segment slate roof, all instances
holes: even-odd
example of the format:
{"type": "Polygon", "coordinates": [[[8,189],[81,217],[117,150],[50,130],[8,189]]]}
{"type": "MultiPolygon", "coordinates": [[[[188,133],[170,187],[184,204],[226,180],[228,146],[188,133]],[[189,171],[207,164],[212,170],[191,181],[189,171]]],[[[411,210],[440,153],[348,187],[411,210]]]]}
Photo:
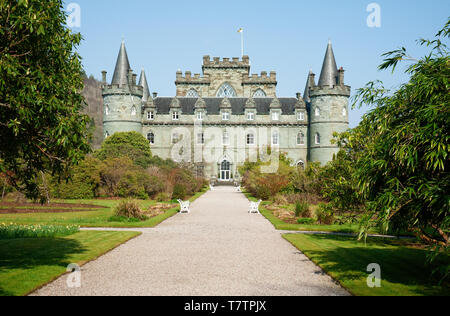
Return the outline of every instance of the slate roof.
{"type": "MultiPolygon", "coordinates": [[[[166,114],[170,113],[170,108],[173,98],[174,97],[156,97],[153,101],[157,111],[160,114],[166,114]]],[[[220,106],[223,100],[223,98],[210,97],[212,98],[203,98],[206,106],[206,110],[208,114],[220,114],[220,106]]],[[[249,98],[229,98],[233,115],[241,115],[245,114],[245,105],[249,98]]],[[[194,114],[195,110],[195,105],[198,99],[199,98],[191,98],[179,97],[180,106],[183,114],[194,114]]],[[[295,114],[295,106],[298,101],[296,98],[278,98],[281,105],[282,113],[286,115],[295,114]]],[[[270,114],[270,105],[274,98],[254,98],[257,114],[270,114]]]]}

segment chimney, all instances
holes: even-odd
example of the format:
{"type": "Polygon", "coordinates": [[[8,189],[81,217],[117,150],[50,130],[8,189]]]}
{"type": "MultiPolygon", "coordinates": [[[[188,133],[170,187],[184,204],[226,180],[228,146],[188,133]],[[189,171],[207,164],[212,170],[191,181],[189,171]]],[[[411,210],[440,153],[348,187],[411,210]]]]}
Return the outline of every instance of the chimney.
{"type": "Polygon", "coordinates": [[[296,97],[299,101],[301,98],[301,93],[299,92],[296,93],[296,97]]]}
{"type": "Polygon", "coordinates": [[[344,86],[344,73],[345,71],[342,66],[338,71],[338,83],[340,86],[344,86]]]}
{"type": "Polygon", "coordinates": [[[137,81],[137,74],[133,74],[132,77],[132,85],[135,86],[137,81]]]}
{"type": "Polygon", "coordinates": [[[157,92],[153,92],[153,99],[157,98],[158,94],[157,92]]]}
{"type": "Polygon", "coordinates": [[[107,82],[105,81],[107,81],[106,77],[107,73],[107,71],[103,70],[102,73],[102,81],[105,85],[107,82]]]}

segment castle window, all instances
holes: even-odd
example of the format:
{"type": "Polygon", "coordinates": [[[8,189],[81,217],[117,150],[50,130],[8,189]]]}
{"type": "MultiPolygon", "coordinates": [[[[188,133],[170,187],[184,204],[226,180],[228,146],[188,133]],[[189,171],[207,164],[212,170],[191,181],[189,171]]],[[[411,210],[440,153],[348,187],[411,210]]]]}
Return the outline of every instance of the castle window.
{"type": "Polygon", "coordinates": [[[266,93],[261,89],[259,89],[253,94],[253,98],[262,98],[266,97],[266,93]]]}
{"type": "Polygon", "coordinates": [[[205,143],[204,133],[198,133],[197,136],[197,144],[199,144],[200,145],[205,143]]]}
{"type": "Polygon", "coordinates": [[[246,140],[247,145],[254,145],[255,143],[255,136],[253,132],[249,132],[247,135],[246,140]]]}
{"type": "Polygon", "coordinates": [[[224,83],[219,89],[216,96],[222,98],[229,98],[236,97],[236,93],[232,86],[228,83],[224,83]]]}
{"type": "Polygon", "coordinates": [[[300,121],[304,121],[305,119],[305,113],[303,112],[298,112],[297,115],[297,120],[300,121]]]}
{"type": "Polygon", "coordinates": [[[155,137],[153,132],[151,132],[147,134],[147,139],[152,146],[155,142],[155,137]]]}
{"type": "Polygon", "coordinates": [[[194,89],[190,89],[186,94],[186,97],[189,98],[198,98],[199,96],[198,92],[194,89]]]}
{"type": "Polygon", "coordinates": [[[279,121],[280,119],[280,112],[276,111],[274,112],[272,112],[272,120],[275,121],[279,121]]]}
{"type": "Polygon", "coordinates": [[[345,107],[344,106],[342,113],[342,114],[345,118],[347,114],[347,111],[345,107]]]}
{"type": "Polygon", "coordinates": [[[305,138],[303,133],[301,131],[299,134],[298,132],[297,139],[297,145],[304,145],[305,143],[305,138]]]}
{"type": "Polygon", "coordinates": [[[110,136],[107,130],[105,133],[105,138],[108,138],[110,136]]]}
{"type": "Polygon", "coordinates": [[[319,133],[316,133],[315,136],[315,144],[320,144],[321,142],[321,137],[319,133]]]}
{"type": "Polygon", "coordinates": [[[247,115],[247,120],[249,121],[253,121],[255,118],[255,113],[253,112],[248,112],[247,115]]]}
{"type": "Polygon", "coordinates": [[[108,115],[109,115],[110,111],[109,107],[107,104],[105,107],[105,114],[108,115]]]}
{"type": "Polygon", "coordinates": [[[204,115],[203,111],[198,111],[200,112],[197,112],[196,116],[197,120],[201,120],[200,121],[204,119],[204,115]]]}
{"type": "Polygon", "coordinates": [[[297,168],[300,169],[304,170],[305,169],[305,165],[304,161],[300,160],[297,164],[297,168]]]}
{"type": "Polygon", "coordinates": [[[317,107],[315,110],[315,115],[316,117],[320,116],[320,109],[317,107]]]}
{"type": "Polygon", "coordinates": [[[230,143],[229,133],[226,131],[224,131],[223,136],[223,145],[229,145],[230,143]]]}
{"type": "Polygon", "coordinates": [[[149,111],[148,113],[147,111],[147,119],[150,120],[154,120],[154,112],[153,111],[149,111]]]}
{"type": "Polygon", "coordinates": [[[230,119],[230,113],[228,112],[222,112],[222,120],[227,121],[230,119]]]}
{"type": "Polygon", "coordinates": [[[134,105],[131,110],[131,115],[134,116],[137,114],[136,108],[134,105]]]}
{"type": "Polygon", "coordinates": [[[177,111],[173,111],[172,114],[172,120],[179,120],[179,112],[177,111]]]}
{"type": "Polygon", "coordinates": [[[279,135],[278,131],[274,131],[272,134],[272,145],[274,146],[278,146],[279,144],[279,135]]]}

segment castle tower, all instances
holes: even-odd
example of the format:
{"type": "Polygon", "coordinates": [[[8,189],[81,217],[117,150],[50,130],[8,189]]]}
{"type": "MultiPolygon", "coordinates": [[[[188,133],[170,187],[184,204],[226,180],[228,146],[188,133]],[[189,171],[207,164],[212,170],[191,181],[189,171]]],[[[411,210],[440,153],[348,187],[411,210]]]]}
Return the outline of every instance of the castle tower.
{"type": "Polygon", "coordinates": [[[310,124],[309,141],[310,155],[309,160],[314,162],[316,161],[325,164],[333,159],[333,155],[339,151],[337,145],[331,143],[334,131],[340,133],[345,131],[349,128],[348,115],[348,104],[351,88],[344,85],[344,71],[342,66],[338,71],[331,42],[329,42],[326,52],[318,84],[315,86],[314,74],[310,72],[305,94],[305,102],[309,103],[310,115],[310,124]]]}
{"type": "Polygon", "coordinates": [[[106,71],[103,72],[103,86],[102,93],[104,104],[104,116],[103,123],[105,138],[112,135],[117,132],[125,132],[134,131],[142,133],[142,111],[144,92],[146,92],[148,97],[148,85],[144,74],[144,80],[141,74],[141,84],[136,84],[137,75],[131,70],[124,42],[122,42],[111,84],[109,86],[106,81],[106,71]],[[144,85],[147,87],[147,91],[145,91],[144,85]]]}

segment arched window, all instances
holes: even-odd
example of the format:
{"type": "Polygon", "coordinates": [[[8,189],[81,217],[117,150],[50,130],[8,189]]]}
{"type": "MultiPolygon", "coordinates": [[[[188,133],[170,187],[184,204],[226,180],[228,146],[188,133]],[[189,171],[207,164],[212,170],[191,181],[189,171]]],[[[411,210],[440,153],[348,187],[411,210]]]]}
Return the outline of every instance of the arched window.
{"type": "Polygon", "coordinates": [[[151,132],[147,134],[147,139],[152,146],[155,142],[155,137],[153,132],[151,132]]]}
{"type": "Polygon", "coordinates": [[[191,89],[186,93],[186,97],[191,98],[198,98],[199,96],[198,92],[196,90],[192,88],[193,89],[191,89]]]}
{"type": "Polygon", "coordinates": [[[131,110],[131,115],[134,116],[137,114],[136,108],[134,105],[131,110]]]}
{"type": "Polygon", "coordinates": [[[106,105],[105,108],[105,114],[108,115],[109,115],[110,111],[109,105],[106,105]]]}
{"type": "Polygon", "coordinates": [[[303,133],[301,132],[299,132],[297,136],[297,145],[304,145],[305,143],[305,137],[303,133]]]}
{"type": "Polygon", "coordinates": [[[219,89],[216,96],[221,98],[225,98],[225,97],[229,98],[236,97],[236,93],[232,86],[228,83],[224,83],[219,89]]]}
{"type": "Polygon", "coordinates": [[[316,133],[315,136],[315,144],[320,144],[321,142],[321,137],[319,133],[316,133]]]}
{"type": "Polygon", "coordinates": [[[320,108],[317,107],[315,110],[315,114],[316,118],[318,116],[320,116],[320,108]]]}
{"type": "Polygon", "coordinates": [[[347,111],[345,107],[344,106],[342,113],[342,114],[345,118],[347,114],[347,111]]]}
{"type": "Polygon", "coordinates": [[[258,91],[257,89],[253,95],[253,98],[262,98],[266,97],[266,93],[261,89],[258,89],[258,91]]]}
{"type": "Polygon", "coordinates": [[[109,137],[110,136],[107,130],[105,133],[105,139],[109,137]]]}

